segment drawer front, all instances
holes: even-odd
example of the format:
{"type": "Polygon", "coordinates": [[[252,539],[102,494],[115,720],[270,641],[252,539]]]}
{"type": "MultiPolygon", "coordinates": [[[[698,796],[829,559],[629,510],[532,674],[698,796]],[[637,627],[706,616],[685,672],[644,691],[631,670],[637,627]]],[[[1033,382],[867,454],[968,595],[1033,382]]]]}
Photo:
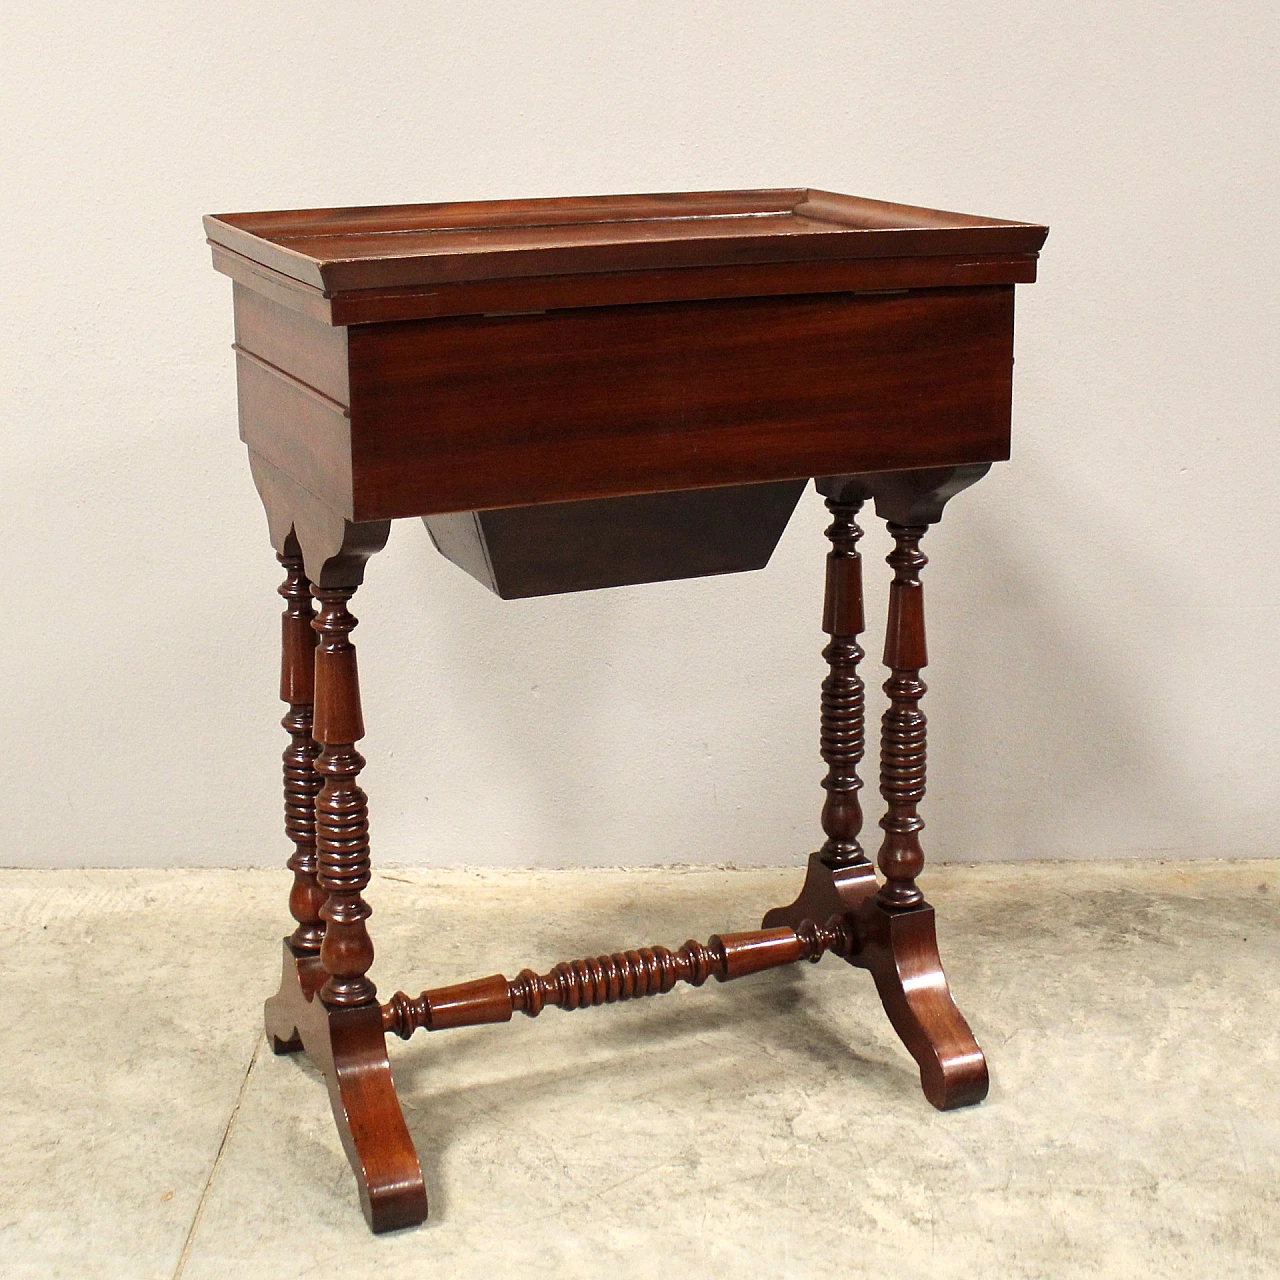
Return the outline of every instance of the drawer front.
{"type": "Polygon", "coordinates": [[[1002,460],[1008,457],[1013,347],[1013,287],[1001,286],[877,295],[844,294],[600,308],[503,317],[470,317],[355,326],[348,331],[352,489],[355,519],[374,519],[844,473],[1002,460]]]}

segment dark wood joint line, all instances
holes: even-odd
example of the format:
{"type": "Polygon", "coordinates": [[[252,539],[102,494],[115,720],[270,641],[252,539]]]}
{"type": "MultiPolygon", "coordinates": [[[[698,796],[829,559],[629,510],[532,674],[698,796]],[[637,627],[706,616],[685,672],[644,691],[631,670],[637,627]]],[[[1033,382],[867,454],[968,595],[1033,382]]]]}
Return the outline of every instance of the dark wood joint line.
{"type": "Polygon", "coordinates": [[[251,351],[237,342],[232,344],[232,349],[238,357],[242,357],[275,377],[287,383],[302,393],[345,418],[350,419],[351,413],[349,406],[327,395],[308,383],[251,351]]]}

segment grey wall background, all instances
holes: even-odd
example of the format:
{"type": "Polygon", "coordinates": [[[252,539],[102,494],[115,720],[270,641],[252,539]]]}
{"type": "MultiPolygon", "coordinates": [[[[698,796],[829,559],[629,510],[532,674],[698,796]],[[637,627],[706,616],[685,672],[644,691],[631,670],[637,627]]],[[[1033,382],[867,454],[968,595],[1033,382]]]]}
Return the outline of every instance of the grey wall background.
{"type": "MultiPolygon", "coordinates": [[[[203,212],[312,205],[800,184],[1052,224],[1039,284],[1020,291],[1014,459],[957,501],[929,542],[931,777],[927,850],[947,860],[1277,855],[1277,476],[1277,8],[1265,4],[733,3],[266,3],[7,6],[4,22],[4,258],[0,510],[6,554],[2,862],[35,865],[276,864],[286,848],[278,823],[277,570],[236,430],[229,283],[211,270],[198,219],[203,212]]],[[[815,844],[820,796],[816,733],[824,511],[810,490],[769,568],[760,574],[504,605],[438,556],[418,522],[398,524],[357,599],[376,860],[511,865],[793,861],[815,844]]],[[[871,611],[869,679],[878,687],[887,541],[877,525],[865,539],[871,611]]]]}

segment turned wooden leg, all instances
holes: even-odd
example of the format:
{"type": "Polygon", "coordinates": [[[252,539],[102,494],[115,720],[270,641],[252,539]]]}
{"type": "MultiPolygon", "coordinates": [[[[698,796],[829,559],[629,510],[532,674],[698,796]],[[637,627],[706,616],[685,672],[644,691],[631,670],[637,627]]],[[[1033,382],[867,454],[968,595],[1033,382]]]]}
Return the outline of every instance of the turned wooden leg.
{"type": "Polygon", "coordinates": [[[345,606],[363,578],[365,562],[386,543],[390,521],[352,522],[336,514],[252,452],[253,475],[267,512],[272,542],[287,571],[281,694],[291,709],[285,723],[294,740],[286,758],[286,810],[290,836],[295,840],[295,891],[290,901],[300,929],[284,941],[281,987],[265,1006],[266,1033],[278,1053],[302,1048],[324,1075],[337,1128],[355,1175],[364,1214],[375,1233],[415,1225],[428,1215],[422,1172],[394,1090],[376,990],[366,975],[374,957],[365,922],[370,912],[361,895],[370,878],[366,799],[357,782],[363,762],[354,745],[363,735],[355,653],[349,635],[356,622],[345,606]],[[321,601],[319,617],[312,612],[311,594],[321,601]]]}
{"type": "Polygon", "coordinates": [[[827,498],[826,505],[834,520],[825,533],[833,545],[828,553],[823,628],[831,639],[822,654],[830,669],[822,684],[820,753],[829,770],[822,784],[827,794],[820,818],[826,839],[820,851],[821,860],[832,869],[867,861],[859,840],[863,819],[859,796],[863,784],[857,770],[865,750],[865,688],[857,667],[865,655],[858,638],[864,629],[861,560],[856,548],[862,532],[855,520],[863,501],[827,498]]]}
{"type": "Polygon", "coordinates": [[[326,896],[317,881],[315,802],[322,783],[314,765],[319,749],[313,738],[314,654],[317,637],[311,623],[314,617],[310,583],[304,573],[301,553],[295,541],[277,558],[287,573],[278,593],[287,601],[282,620],[280,697],[289,707],[282,724],[292,739],[283,756],[285,829],[295,848],[287,864],[294,877],[289,906],[297,925],[289,940],[296,954],[314,955],[319,953],[325,927],[319,913],[326,896]]]}
{"type": "MultiPolygon", "coordinates": [[[[401,1112],[389,1066],[382,1012],[367,973],[374,956],[365,922],[371,912],[361,896],[370,879],[367,802],[357,780],[364,762],[354,745],[364,736],[355,652],[349,636],[357,621],[346,608],[355,588],[346,565],[319,562],[347,579],[347,585],[328,587],[308,585],[287,541],[281,558],[287,569],[283,694],[292,711],[285,724],[299,735],[286,759],[286,789],[291,837],[311,840],[315,865],[299,855],[304,887],[291,898],[303,934],[284,940],[281,986],[265,1006],[267,1036],[278,1053],[302,1048],[325,1076],[336,1125],[353,1170],[366,1219],[375,1233],[415,1225],[428,1215],[422,1171],[401,1112]],[[316,751],[311,735],[320,746],[313,777],[302,774],[303,744],[309,765],[316,751]],[[304,584],[321,604],[318,616],[312,613],[304,584]],[[315,803],[311,825],[306,824],[304,798],[315,803]],[[314,669],[314,693],[306,692],[305,673],[314,669]]],[[[360,550],[382,544],[360,526],[352,526],[351,542],[360,550]]]]}
{"type": "Polygon", "coordinates": [[[357,782],[365,761],[354,745],[364,736],[355,648],[349,637],[357,622],[346,607],[355,589],[312,587],[321,608],[313,624],[321,639],[316,656],[316,699],[314,732],[322,750],[315,767],[324,782],[316,802],[319,884],[328,895],[320,913],[326,924],[320,955],[328,977],[320,993],[327,1005],[349,1009],[376,1000],[376,986],[366,975],[374,960],[374,949],[365,923],[371,912],[362,895],[370,880],[367,798],[357,782]]]}
{"type": "Polygon", "coordinates": [[[925,825],[916,808],[926,792],[926,718],[919,704],[927,689],[919,674],[927,662],[923,607],[923,590],[919,575],[927,560],[918,546],[928,527],[889,523],[888,528],[896,546],[886,559],[893,571],[883,660],[892,673],[883,687],[890,700],[881,722],[880,792],[889,807],[880,822],[884,834],[877,861],[885,881],[877,896],[881,904],[890,908],[912,907],[924,901],[915,880],[924,867],[924,856],[918,835],[925,825]]]}
{"type": "Polygon", "coordinates": [[[927,562],[919,543],[930,525],[940,519],[946,499],[984,474],[987,467],[939,469],[886,477],[877,488],[877,509],[886,519],[895,545],[887,560],[893,571],[883,659],[891,674],[883,688],[891,701],[882,719],[880,789],[887,807],[879,826],[885,831],[877,860],[885,883],[858,911],[859,950],[856,962],[870,970],[890,1021],[917,1062],[925,1094],[932,1104],[944,1110],[981,1101],[988,1091],[988,1072],[982,1052],[951,995],[937,949],[934,914],[916,883],[925,862],[919,834],[925,825],[917,810],[926,786],[926,720],[919,703],[927,689],[919,674],[927,662],[921,571],[927,562]]]}
{"type": "Polygon", "coordinates": [[[858,770],[865,746],[864,710],[865,690],[858,668],[864,654],[858,639],[865,627],[860,560],[856,546],[863,533],[855,520],[870,490],[860,477],[844,477],[818,482],[833,520],[825,532],[831,544],[827,557],[822,630],[830,637],[822,653],[830,669],[822,684],[820,754],[827,766],[821,823],[826,838],[820,850],[811,856],[805,882],[795,903],[768,911],[762,922],[763,928],[798,927],[807,920],[821,924],[854,908],[878,887],[874,871],[859,842],[863,819],[859,793],[863,785],[858,770]]]}
{"type": "Polygon", "coordinates": [[[952,999],[937,949],[934,914],[915,882],[925,863],[919,836],[924,824],[917,810],[926,785],[926,720],[919,704],[927,689],[919,674],[927,663],[921,570],[927,562],[918,545],[928,526],[888,523],[895,545],[887,560],[893,570],[884,658],[892,674],[883,687],[891,702],[882,719],[880,789],[888,809],[879,823],[885,833],[877,860],[885,882],[862,916],[861,962],[871,970],[888,1017],[919,1066],[924,1094],[934,1106],[944,1110],[983,1100],[988,1090],[987,1068],[980,1048],[952,999]]]}
{"type": "MultiPolygon", "coordinates": [[[[288,905],[297,927],[286,941],[286,958],[291,956],[298,966],[319,954],[325,926],[319,914],[327,893],[318,885],[314,803],[322,782],[313,765],[319,749],[312,736],[314,687],[314,654],[316,637],[312,624],[311,584],[306,576],[296,538],[290,533],[278,560],[287,572],[279,591],[286,603],[282,624],[280,697],[289,707],[282,724],[291,737],[283,756],[285,831],[296,847],[287,864],[294,876],[288,905]]],[[[265,1013],[269,1043],[276,1054],[293,1053],[304,1048],[298,1029],[292,1020],[287,1003],[277,998],[267,1002],[265,1013]]],[[[295,988],[300,978],[295,974],[288,983],[295,988]]]]}
{"type": "Polygon", "coordinates": [[[355,587],[312,587],[320,608],[313,625],[321,640],[316,651],[314,734],[322,749],[315,766],[324,783],[315,803],[320,887],[329,894],[319,913],[326,925],[315,971],[309,963],[300,978],[300,994],[312,995],[300,1029],[303,1043],[325,1073],[335,1119],[356,1176],[365,1215],[375,1232],[421,1223],[428,1211],[420,1166],[403,1118],[391,1076],[375,984],[366,976],[375,955],[365,923],[371,912],[362,895],[370,880],[367,800],[357,781],[364,762],[355,745],[364,735],[355,649],[349,636],[357,621],[346,608],[355,587]]]}

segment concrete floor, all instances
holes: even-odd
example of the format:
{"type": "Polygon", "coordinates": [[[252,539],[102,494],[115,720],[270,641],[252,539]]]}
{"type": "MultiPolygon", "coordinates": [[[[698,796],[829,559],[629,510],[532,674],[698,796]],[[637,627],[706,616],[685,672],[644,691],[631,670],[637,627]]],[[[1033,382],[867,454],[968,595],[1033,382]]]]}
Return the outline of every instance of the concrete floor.
{"type": "MultiPolygon", "coordinates": [[[[275,982],[286,876],[267,872],[0,872],[7,927],[0,980],[8,1012],[0,1022],[0,1275],[9,1278],[451,1277],[895,1277],[1277,1277],[1280,1261],[1280,863],[941,867],[926,876],[954,988],[992,1062],[993,1090],[984,1106],[941,1116],[922,1100],[913,1065],[884,1020],[868,976],[834,960],[628,1005],[391,1042],[397,1079],[428,1181],[433,1217],[424,1228],[376,1239],[367,1234],[319,1080],[305,1060],[271,1056],[260,1037],[260,1003],[275,982]]],[[[790,899],[800,871],[393,872],[377,875],[369,892],[383,993],[637,945],[754,926],[764,906],[790,899]]]]}

